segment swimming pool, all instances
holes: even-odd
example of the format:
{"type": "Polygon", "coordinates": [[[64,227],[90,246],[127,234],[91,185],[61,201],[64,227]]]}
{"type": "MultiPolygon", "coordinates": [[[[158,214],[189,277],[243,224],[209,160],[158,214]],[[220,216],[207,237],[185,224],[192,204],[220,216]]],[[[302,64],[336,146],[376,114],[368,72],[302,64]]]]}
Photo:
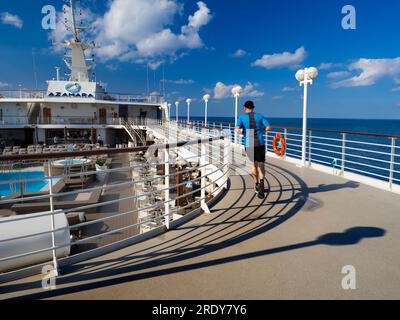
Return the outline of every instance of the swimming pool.
{"type": "MultiPolygon", "coordinates": [[[[11,185],[2,183],[3,182],[17,180],[24,180],[28,179],[41,178],[45,177],[44,171],[38,171],[15,171],[4,173],[0,173],[0,196],[3,197],[8,196],[13,193],[11,185]]],[[[37,181],[32,181],[27,183],[25,192],[38,192],[44,188],[48,184],[48,180],[41,180],[37,181]]],[[[16,192],[20,192],[20,183],[17,183],[16,188],[16,192]]]]}
{"type": "Polygon", "coordinates": [[[88,165],[92,163],[92,161],[87,159],[66,159],[68,160],[63,160],[55,161],[53,165],[56,166],[63,166],[61,167],[70,166],[72,167],[77,166],[88,165]]]}

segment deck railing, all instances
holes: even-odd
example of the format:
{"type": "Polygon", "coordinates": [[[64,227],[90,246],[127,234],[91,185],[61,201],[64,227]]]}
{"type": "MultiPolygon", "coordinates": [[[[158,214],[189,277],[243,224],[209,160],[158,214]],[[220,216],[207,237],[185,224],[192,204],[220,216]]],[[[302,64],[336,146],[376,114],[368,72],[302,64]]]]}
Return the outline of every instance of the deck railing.
{"type": "MultiPolygon", "coordinates": [[[[307,133],[306,158],[308,167],[319,169],[337,175],[359,180],[368,184],[392,191],[400,192],[400,146],[399,142],[400,136],[368,133],[310,129],[307,133]]],[[[275,134],[281,134],[286,142],[286,152],[279,158],[300,164],[302,148],[302,129],[278,126],[273,126],[270,132],[264,133],[267,144],[267,151],[270,156],[275,156],[272,144],[275,134]]],[[[216,128],[231,131],[232,143],[234,143],[234,125],[230,123],[214,123],[207,125],[211,129],[216,128]]],[[[194,121],[189,125],[198,128],[204,128],[204,123],[200,121],[194,121]]],[[[238,133],[238,144],[243,145],[243,135],[238,133]]],[[[180,126],[188,126],[187,121],[179,120],[180,126]]]]}
{"type": "MultiPolygon", "coordinates": [[[[65,126],[70,125],[101,126],[105,125],[116,126],[124,125],[122,123],[125,119],[123,118],[107,116],[108,117],[100,117],[91,115],[73,116],[54,116],[46,117],[10,116],[4,115],[0,117],[0,126],[15,125],[19,126],[24,125],[50,125],[65,126]]],[[[128,119],[133,122],[137,125],[146,125],[148,119],[144,117],[138,117],[128,119]]]]}
{"type": "Polygon", "coordinates": [[[1,180],[0,185],[13,186],[11,194],[0,199],[1,213],[10,217],[0,217],[0,280],[7,281],[27,268],[33,273],[40,272],[43,265],[53,265],[57,268],[120,248],[169,229],[202,211],[208,211],[207,204],[215,200],[227,186],[230,154],[230,139],[219,132],[207,132],[201,136],[182,134],[177,128],[173,129],[154,123],[153,129],[165,133],[165,137],[153,137],[157,144],[135,148],[99,150],[30,155],[14,155],[0,156],[0,164],[22,163],[26,166],[30,162],[38,169],[44,170],[48,174],[43,177],[16,179],[8,181],[1,180]],[[119,162],[115,167],[95,169],[94,164],[98,157],[119,162]],[[28,185],[43,182],[47,185],[40,192],[31,192],[28,185]],[[34,226],[38,221],[44,225],[29,232],[29,225],[34,226]],[[88,159],[79,164],[71,159],[88,159]],[[70,235],[67,241],[62,237],[62,233],[70,235]],[[20,229],[22,220],[25,227],[20,229]],[[59,171],[62,164],[64,168],[59,171]]]}
{"type": "Polygon", "coordinates": [[[0,99],[4,98],[17,99],[42,99],[46,97],[48,93],[44,90],[34,90],[20,89],[18,90],[0,90],[0,99]]]}
{"type": "Polygon", "coordinates": [[[156,104],[161,103],[163,98],[162,95],[156,94],[145,95],[141,94],[130,94],[112,93],[102,94],[104,93],[100,93],[95,95],[97,100],[116,101],[122,102],[137,103],[147,103],[156,104]]]}
{"type": "MultiPolygon", "coordinates": [[[[117,102],[142,103],[157,104],[162,103],[163,99],[162,95],[158,94],[148,94],[150,95],[142,94],[116,93],[108,93],[100,92],[95,94],[95,100],[101,100],[117,102]]],[[[19,90],[0,90],[0,99],[4,98],[15,99],[42,99],[47,98],[47,92],[48,91],[44,90],[17,89],[19,90]]]]}
{"type": "MultiPolygon", "coordinates": [[[[42,167],[48,173],[46,177],[16,178],[9,181],[1,181],[0,185],[6,185],[13,194],[0,200],[1,213],[24,213],[20,215],[0,218],[0,270],[7,273],[0,275],[0,280],[9,279],[26,267],[30,270],[38,272],[42,266],[53,259],[52,264],[59,267],[87,259],[148,238],[166,230],[202,211],[207,211],[207,203],[216,200],[227,184],[232,154],[236,157],[242,156],[241,152],[231,150],[242,150],[243,135],[238,135],[238,144],[234,146],[234,127],[229,124],[213,124],[205,128],[199,121],[193,123],[155,120],[146,122],[148,137],[155,140],[155,145],[126,149],[116,149],[29,155],[9,155],[0,157],[0,163],[4,171],[17,168],[16,164],[23,163],[25,172],[27,166],[42,167]],[[96,162],[98,157],[119,162],[116,166],[98,171],[86,162],[76,169],[70,159],[86,158],[96,162]],[[46,181],[47,188],[35,193],[29,191],[30,182],[46,181]],[[44,219],[44,228],[29,233],[29,226],[34,225],[37,219],[44,219]],[[66,160],[65,170],[60,173],[55,173],[58,159],[66,160]],[[32,245],[39,237],[46,237],[38,248],[32,245]],[[60,240],[62,231],[68,233],[68,240],[60,240]],[[107,179],[103,182],[94,180],[97,174],[107,179]],[[14,226],[22,221],[24,228],[14,226]],[[71,189],[59,188],[63,183],[71,189]],[[63,225],[59,223],[62,218],[67,222],[63,225]],[[36,214],[26,213],[34,210],[38,210],[36,214]]],[[[370,134],[316,130],[309,130],[307,140],[307,166],[333,174],[343,176],[396,192],[400,191],[400,147],[396,142],[400,137],[370,134]]],[[[268,156],[301,164],[301,128],[274,127],[265,134],[268,156]],[[286,151],[282,157],[275,156],[271,142],[276,134],[282,134],[286,141],[286,151]]]]}

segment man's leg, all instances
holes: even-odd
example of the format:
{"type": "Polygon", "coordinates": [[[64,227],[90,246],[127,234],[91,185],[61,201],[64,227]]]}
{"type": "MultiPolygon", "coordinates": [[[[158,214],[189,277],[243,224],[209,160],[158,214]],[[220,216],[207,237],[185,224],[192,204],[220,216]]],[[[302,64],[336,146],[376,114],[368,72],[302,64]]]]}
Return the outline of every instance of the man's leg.
{"type": "Polygon", "coordinates": [[[257,155],[256,159],[258,160],[257,163],[258,178],[259,188],[258,196],[260,199],[264,199],[265,197],[265,161],[266,151],[265,146],[259,146],[257,150],[257,155]]]}
{"type": "Polygon", "coordinates": [[[265,179],[265,162],[257,162],[258,166],[257,165],[258,175],[259,181],[264,181],[265,179]]]}
{"type": "Polygon", "coordinates": [[[255,183],[256,185],[259,181],[259,175],[258,162],[254,162],[253,164],[252,171],[252,175],[255,183]]]}
{"type": "Polygon", "coordinates": [[[252,165],[252,176],[257,189],[259,179],[259,175],[258,164],[256,160],[255,162],[255,148],[253,147],[249,147],[251,148],[246,148],[246,151],[248,159],[251,161],[252,165]]]}
{"type": "Polygon", "coordinates": [[[259,179],[259,187],[260,191],[265,192],[265,162],[260,162],[258,163],[259,179]]]}

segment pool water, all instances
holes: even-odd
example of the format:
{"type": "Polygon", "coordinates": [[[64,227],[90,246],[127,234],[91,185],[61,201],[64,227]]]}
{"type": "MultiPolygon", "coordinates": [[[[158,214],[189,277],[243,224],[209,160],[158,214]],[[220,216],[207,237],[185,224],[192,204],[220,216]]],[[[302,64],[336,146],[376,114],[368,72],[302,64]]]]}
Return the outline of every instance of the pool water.
{"type": "Polygon", "coordinates": [[[84,159],[69,159],[65,160],[61,160],[57,161],[54,163],[55,165],[66,166],[77,166],[85,164],[90,164],[91,162],[90,160],[84,159]]]}
{"type": "MultiPolygon", "coordinates": [[[[44,171],[11,171],[13,172],[0,173],[0,196],[3,197],[8,196],[13,193],[10,184],[5,184],[1,182],[17,180],[22,180],[38,178],[44,178],[45,176],[44,171]]],[[[38,192],[42,189],[48,184],[48,180],[41,180],[35,181],[27,182],[25,192],[38,192]]],[[[20,192],[20,183],[17,183],[16,192],[20,192]]]]}

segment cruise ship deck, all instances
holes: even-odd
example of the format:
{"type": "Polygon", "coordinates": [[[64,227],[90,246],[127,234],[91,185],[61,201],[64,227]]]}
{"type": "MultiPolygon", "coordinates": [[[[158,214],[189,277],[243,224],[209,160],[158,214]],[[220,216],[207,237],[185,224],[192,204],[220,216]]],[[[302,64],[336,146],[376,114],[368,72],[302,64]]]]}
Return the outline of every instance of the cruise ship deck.
{"type": "Polygon", "coordinates": [[[236,153],[231,169],[228,188],[222,199],[211,208],[211,214],[204,214],[176,228],[154,238],[109,254],[63,268],[55,290],[45,291],[41,287],[42,276],[37,276],[0,285],[0,298],[43,299],[305,299],[351,299],[398,298],[400,294],[400,255],[397,249],[400,244],[399,195],[308,168],[302,168],[282,160],[269,158],[267,164],[269,191],[265,201],[259,200],[255,194],[249,168],[240,153],[236,153]],[[343,290],[342,285],[342,268],[349,265],[355,267],[357,290],[343,290]]]}
{"type": "Polygon", "coordinates": [[[400,91],[400,57],[396,58],[397,17],[387,16],[375,4],[339,5],[299,5],[270,1],[232,6],[229,11],[221,2],[165,0],[154,1],[110,0],[104,5],[89,1],[62,0],[54,6],[6,4],[0,12],[0,26],[4,36],[2,74],[0,81],[0,300],[165,300],[370,299],[400,299],[400,143],[398,102],[395,95],[400,91]],[[266,151],[266,193],[254,187],[253,164],[244,149],[254,143],[263,158],[266,151]],[[55,65],[54,74],[41,83],[57,52],[64,66],[55,65]],[[371,36],[366,14],[383,17],[371,36]],[[357,12],[362,13],[363,28],[357,28],[357,12]],[[320,17],[317,32],[313,31],[315,17],[320,17]],[[241,103],[248,117],[239,118],[241,103]],[[245,24],[237,29],[237,21],[259,21],[245,24]],[[96,73],[97,51],[101,68],[96,73]]]}

